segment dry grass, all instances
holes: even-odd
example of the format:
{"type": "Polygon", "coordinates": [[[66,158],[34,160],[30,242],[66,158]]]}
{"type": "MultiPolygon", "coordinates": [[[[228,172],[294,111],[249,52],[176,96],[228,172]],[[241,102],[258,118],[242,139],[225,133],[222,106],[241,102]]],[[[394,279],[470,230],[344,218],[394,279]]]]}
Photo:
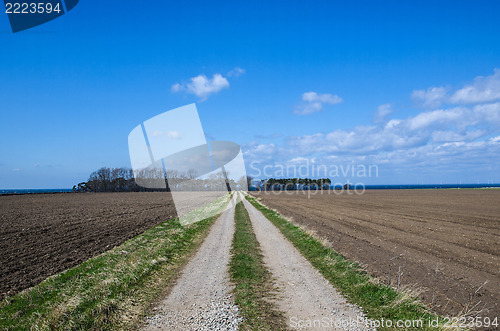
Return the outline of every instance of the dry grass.
{"type": "Polygon", "coordinates": [[[278,308],[275,302],[276,296],[278,290],[273,284],[273,279],[271,273],[264,264],[261,249],[254,233],[250,218],[242,202],[238,202],[235,208],[235,231],[233,239],[229,269],[231,279],[235,286],[234,290],[235,302],[239,306],[240,312],[244,319],[240,326],[240,330],[281,330],[286,329],[286,323],[284,315],[278,308]]]}
{"type": "Polygon", "coordinates": [[[142,321],[150,305],[169,289],[182,266],[189,258],[200,244],[216,217],[212,218],[184,227],[176,219],[168,221],[157,226],[113,249],[87,261],[76,267],[50,277],[38,285],[3,300],[0,304],[0,330],[63,330],[82,329],[91,330],[132,329],[142,321]]]}

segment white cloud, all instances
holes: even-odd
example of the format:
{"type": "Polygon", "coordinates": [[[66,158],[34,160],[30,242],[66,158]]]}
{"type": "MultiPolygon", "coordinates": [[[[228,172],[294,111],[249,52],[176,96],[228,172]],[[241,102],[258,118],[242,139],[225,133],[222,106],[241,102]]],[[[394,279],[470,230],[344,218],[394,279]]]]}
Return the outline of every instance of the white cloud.
{"type": "Polygon", "coordinates": [[[500,99],[500,69],[495,69],[493,75],[484,77],[483,76],[479,76],[475,78],[473,84],[467,85],[461,89],[457,90],[450,98],[450,102],[455,103],[481,103],[494,101],[500,99]]]}
{"type": "Polygon", "coordinates": [[[389,129],[388,130],[396,128],[402,121],[403,120],[393,119],[387,122],[385,126],[385,129],[389,129]]]}
{"type": "Polygon", "coordinates": [[[493,101],[500,100],[500,69],[494,69],[494,74],[489,76],[479,76],[474,79],[473,83],[467,85],[462,88],[450,93],[448,88],[444,87],[431,87],[426,90],[414,90],[411,95],[412,100],[417,104],[427,108],[433,108],[441,106],[443,104],[468,104],[492,102],[493,101]]]}
{"type": "MultiPolygon", "coordinates": [[[[280,165],[284,167],[313,160],[318,164],[326,165],[358,162],[364,164],[378,164],[388,168],[391,177],[398,172],[404,180],[412,179],[412,173],[421,173],[420,179],[431,180],[430,174],[441,180],[445,176],[453,176],[459,173],[479,180],[483,174],[494,174],[497,179],[500,168],[500,101],[495,102],[495,83],[500,74],[498,69],[493,76],[476,78],[474,83],[454,92],[444,88],[431,88],[412,95],[428,107],[441,103],[442,109],[425,110],[407,118],[388,118],[392,111],[390,104],[380,105],[375,113],[373,125],[359,126],[327,132],[285,137],[283,143],[266,145],[254,143],[243,146],[247,162],[258,161],[263,165],[280,165]],[[475,102],[479,100],[488,100],[488,102],[475,102]],[[459,94],[461,98],[451,98],[459,94]],[[451,100],[459,104],[453,106],[451,100]]],[[[314,92],[306,92],[302,97],[305,104],[300,110],[301,114],[322,110],[323,105],[335,103],[333,95],[321,95],[314,92]]]]}
{"type": "Polygon", "coordinates": [[[390,114],[392,113],[392,105],[389,103],[385,104],[381,104],[383,105],[378,106],[377,110],[375,114],[374,121],[378,123],[381,122],[385,121],[386,117],[390,114]]]}
{"type": "Polygon", "coordinates": [[[211,79],[206,76],[202,74],[191,78],[189,83],[185,84],[175,83],[177,84],[172,85],[171,90],[174,92],[184,92],[198,96],[202,101],[206,100],[210,95],[218,92],[225,88],[229,88],[229,83],[227,79],[220,74],[216,72],[211,79]]]}
{"type": "Polygon", "coordinates": [[[246,72],[245,69],[243,69],[239,67],[235,67],[235,68],[227,73],[227,76],[230,77],[237,77],[245,73],[246,72]]]}
{"type": "Polygon", "coordinates": [[[498,103],[485,104],[477,105],[474,106],[474,112],[476,113],[478,117],[482,118],[489,123],[493,125],[499,125],[500,127],[500,102],[496,102],[498,103]]]}
{"type": "Polygon", "coordinates": [[[313,113],[321,111],[323,106],[322,105],[320,102],[316,102],[312,103],[308,103],[299,107],[298,107],[294,110],[294,114],[301,115],[306,115],[313,114],[313,113]]]}
{"type": "Polygon", "coordinates": [[[416,103],[421,105],[426,108],[438,107],[446,100],[448,89],[444,87],[431,87],[426,90],[414,90],[411,95],[412,100],[416,103]]]}
{"type": "Polygon", "coordinates": [[[433,125],[440,125],[452,123],[462,123],[462,125],[470,124],[469,120],[465,123],[463,122],[471,118],[471,111],[465,108],[451,108],[453,109],[441,110],[437,110],[426,112],[421,113],[414,117],[408,120],[409,128],[412,130],[416,130],[426,128],[433,125]]]}
{"type": "Polygon", "coordinates": [[[319,94],[315,92],[311,91],[303,94],[302,97],[304,104],[300,106],[295,109],[294,113],[298,115],[308,115],[317,112],[321,111],[323,108],[323,104],[329,104],[333,105],[343,102],[343,99],[337,95],[328,94],[319,94]]]}
{"type": "Polygon", "coordinates": [[[342,102],[342,98],[336,95],[328,94],[319,94],[315,92],[307,92],[303,94],[302,98],[304,101],[313,102],[318,102],[332,104],[337,104],[342,102]]]}
{"type": "Polygon", "coordinates": [[[255,146],[254,151],[258,153],[270,154],[273,153],[275,146],[274,144],[259,144],[255,146]]]}
{"type": "MultiPolygon", "coordinates": [[[[452,161],[452,155],[460,155],[467,159],[464,155],[485,158],[479,151],[487,148],[490,154],[500,152],[500,138],[491,139],[492,134],[497,136],[500,129],[500,103],[473,106],[472,108],[460,107],[422,112],[406,119],[390,119],[385,125],[359,126],[353,128],[323,133],[287,137],[283,146],[271,144],[265,145],[254,144],[245,146],[247,158],[264,162],[287,163],[318,156],[326,162],[332,162],[331,156],[339,156],[335,161],[349,160],[366,158],[374,162],[387,163],[401,162],[399,163],[418,162],[424,164],[430,162],[426,158],[448,158],[451,165],[457,164],[452,161]],[[492,122],[493,118],[499,122],[492,122]]],[[[440,162],[436,159],[432,162],[440,162]]]]}

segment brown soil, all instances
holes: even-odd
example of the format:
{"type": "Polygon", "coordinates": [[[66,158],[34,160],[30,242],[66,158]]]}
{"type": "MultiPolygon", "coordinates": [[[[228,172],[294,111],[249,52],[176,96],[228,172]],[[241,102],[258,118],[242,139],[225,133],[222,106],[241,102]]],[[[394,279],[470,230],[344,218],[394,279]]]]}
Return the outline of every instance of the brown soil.
{"type": "Polygon", "coordinates": [[[326,191],[308,197],[308,193],[296,192],[253,192],[266,205],[277,210],[297,223],[312,229],[330,241],[335,249],[348,258],[360,262],[369,272],[387,283],[391,280],[392,286],[397,286],[398,271],[401,270],[401,286],[415,285],[424,291],[420,297],[440,314],[456,315],[463,311],[466,304],[482,302],[476,308],[490,308],[489,312],[483,311],[481,316],[500,317],[500,190],[368,190],[362,195],[336,194],[326,191]],[[471,296],[486,280],[487,282],[471,300],[471,296]]]}
{"type": "Polygon", "coordinates": [[[0,299],[39,283],[47,277],[79,264],[114,247],[154,226],[175,216],[175,210],[169,193],[157,192],[153,193],[108,193],[86,194],[39,194],[0,196],[0,299]]]}

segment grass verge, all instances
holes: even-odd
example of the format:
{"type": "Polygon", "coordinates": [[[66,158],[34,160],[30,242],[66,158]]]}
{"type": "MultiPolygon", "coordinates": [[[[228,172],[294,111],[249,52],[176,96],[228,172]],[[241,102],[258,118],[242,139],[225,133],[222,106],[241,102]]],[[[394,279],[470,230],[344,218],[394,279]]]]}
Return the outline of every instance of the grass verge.
{"type": "Polygon", "coordinates": [[[305,230],[283,218],[280,214],[260,204],[254,197],[246,196],[247,200],[268,218],[283,234],[326,279],[346,297],[348,301],[361,307],[367,316],[379,330],[395,330],[397,321],[410,321],[412,325],[396,329],[416,330],[439,330],[443,324],[443,318],[432,313],[416,298],[403,291],[397,291],[393,288],[382,284],[368,274],[356,263],[348,260],[331,248],[322,244],[321,240],[309,234],[305,230]],[[431,325],[430,321],[439,321],[437,326],[431,325]],[[388,319],[393,327],[388,327],[388,319]],[[386,322],[382,325],[382,321],[386,322]]]}
{"type": "Polygon", "coordinates": [[[111,250],[89,260],[76,267],[50,277],[38,285],[23,291],[0,302],[0,330],[94,330],[133,329],[139,325],[151,304],[166,292],[176,278],[182,266],[196,250],[203,240],[217,216],[205,220],[183,227],[177,219],[170,220],[152,228],[140,235],[111,250]]]}
{"type": "Polygon", "coordinates": [[[235,299],[235,303],[239,306],[241,315],[244,319],[240,326],[240,330],[282,330],[287,329],[284,314],[278,310],[272,300],[277,291],[272,285],[272,278],[271,274],[267,269],[264,264],[259,244],[254,233],[252,225],[248,214],[241,200],[235,207],[235,230],[231,252],[232,256],[229,266],[230,276],[232,281],[235,285],[234,293],[235,299]]]}

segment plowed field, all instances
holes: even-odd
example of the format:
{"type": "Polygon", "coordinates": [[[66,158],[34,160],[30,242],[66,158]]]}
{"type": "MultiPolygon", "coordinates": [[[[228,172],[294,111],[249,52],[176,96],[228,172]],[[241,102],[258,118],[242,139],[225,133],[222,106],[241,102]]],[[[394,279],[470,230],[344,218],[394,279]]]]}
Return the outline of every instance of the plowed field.
{"type": "Polygon", "coordinates": [[[142,193],[51,194],[37,194],[0,196],[0,298],[10,295],[37,284],[49,276],[79,264],[88,259],[112,248],[158,224],[176,216],[175,209],[169,194],[160,192],[142,193]]]}
{"type": "Polygon", "coordinates": [[[468,305],[479,303],[475,308],[490,308],[488,313],[483,311],[481,316],[500,317],[500,190],[368,190],[362,195],[336,194],[326,191],[311,195],[299,192],[253,192],[266,205],[293,219],[297,223],[308,227],[329,240],[335,249],[348,258],[360,262],[371,273],[396,287],[400,277],[400,286],[415,286],[424,291],[419,296],[439,313],[456,315],[468,305]],[[485,282],[475,296],[470,297],[485,282]]]}

